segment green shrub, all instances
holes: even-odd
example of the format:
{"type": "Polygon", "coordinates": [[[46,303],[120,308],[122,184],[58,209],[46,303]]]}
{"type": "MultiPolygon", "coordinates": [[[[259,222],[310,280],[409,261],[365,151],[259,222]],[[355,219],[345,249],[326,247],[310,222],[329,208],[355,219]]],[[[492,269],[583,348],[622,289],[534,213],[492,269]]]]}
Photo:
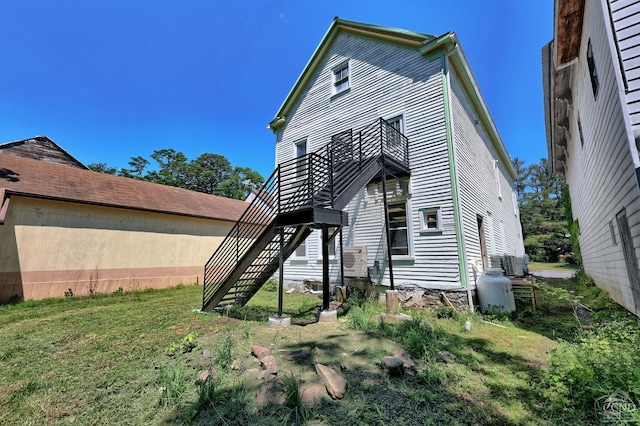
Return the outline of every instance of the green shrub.
{"type": "Polygon", "coordinates": [[[278,282],[274,279],[269,279],[262,287],[265,291],[270,292],[277,292],[279,287],[278,282]]]}
{"type": "Polygon", "coordinates": [[[584,410],[593,410],[599,403],[618,390],[628,393],[636,405],[640,407],[640,354],[637,349],[640,345],[640,331],[636,320],[621,321],[617,320],[580,333],[575,343],[562,343],[559,347],[552,351],[550,367],[546,377],[550,399],[560,408],[570,406],[584,410]]]}
{"type": "Polygon", "coordinates": [[[225,369],[231,365],[233,361],[233,337],[230,333],[226,333],[223,337],[219,345],[216,347],[214,360],[215,364],[221,368],[221,369],[225,369]]]}
{"type": "Polygon", "coordinates": [[[190,352],[194,350],[199,348],[199,344],[195,341],[199,334],[196,332],[192,332],[183,338],[178,342],[171,343],[165,350],[165,353],[170,356],[174,356],[180,354],[190,352]]]}

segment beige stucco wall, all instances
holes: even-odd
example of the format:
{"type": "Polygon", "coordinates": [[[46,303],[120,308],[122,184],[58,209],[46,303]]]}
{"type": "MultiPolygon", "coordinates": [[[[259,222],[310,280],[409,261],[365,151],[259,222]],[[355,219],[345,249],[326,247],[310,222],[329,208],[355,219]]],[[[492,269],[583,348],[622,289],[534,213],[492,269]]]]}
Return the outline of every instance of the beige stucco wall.
{"type": "Polygon", "coordinates": [[[6,302],[12,298],[37,299],[62,296],[70,288],[74,295],[86,295],[94,292],[109,293],[121,288],[125,291],[149,288],[161,288],[179,284],[202,283],[203,266],[232,226],[230,222],[53,201],[12,196],[4,225],[0,225],[0,302],[6,302]]]}

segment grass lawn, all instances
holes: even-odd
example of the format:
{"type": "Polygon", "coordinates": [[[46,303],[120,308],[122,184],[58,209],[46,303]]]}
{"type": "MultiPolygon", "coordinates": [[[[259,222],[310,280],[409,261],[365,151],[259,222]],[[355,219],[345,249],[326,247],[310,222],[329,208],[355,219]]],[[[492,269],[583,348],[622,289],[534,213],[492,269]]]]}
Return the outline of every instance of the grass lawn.
{"type": "Polygon", "coordinates": [[[549,271],[557,270],[562,271],[576,271],[579,269],[577,265],[564,262],[547,263],[537,262],[530,262],[528,266],[530,272],[549,271]]]}
{"type": "MultiPolygon", "coordinates": [[[[362,425],[522,424],[543,425],[572,424],[597,424],[596,409],[587,410],[576,401],[557,403],[559,392],[551,384],[557,377],[548,375],[554,350],[575,334],[578,327],[566,297],[566,282],[560,281],[540,289],[543,307],[534,313],[522,306],[515,315],[483,317],[444,309],[406,311],[415,319],[397,323],[379,322],[378,315],[384,307],[372,302],[353,300],[337,324],[320,324],[312,321],[321,302],[317,296],[285,295],[284,311],[292,316],[292,326],[284,329],[268,329],[267,318],[276,311],[278,293],[260,291],[245,308],[231,310],[224,315],[199,313],[202,287],[188,286],[171,289],[25,302],[0,308],[0,424],[180,424],[279,425],[283,424],[362,425]],[[278,378],[283,380],[286,396],[296,395],[300,383],[318,382],[314,362],[335,366],[348,382],[346,398],[335,401],[326,396],[319,405],[310,406],[290,397],[283,405],[258,405],[255,395],[265,382],[247,373],[258,365],[249,352],[252,344],[269,348],[278,361],[278,378]],[[405,349],[418,364],[402,378],[392,378],[378,365],[397,345],[405,349]],[[302,360],[286,361],[281,355],[294,350],[306,350],[310,356],[302,360]],[[200,371],[210,371],[210,378],[197,387],[194,383],[200,371]],[[471,321],[471,331],[464,330],[467,320],[471,321]]],[[[621,313],[596,294],[593,308],[621,313]]]]}

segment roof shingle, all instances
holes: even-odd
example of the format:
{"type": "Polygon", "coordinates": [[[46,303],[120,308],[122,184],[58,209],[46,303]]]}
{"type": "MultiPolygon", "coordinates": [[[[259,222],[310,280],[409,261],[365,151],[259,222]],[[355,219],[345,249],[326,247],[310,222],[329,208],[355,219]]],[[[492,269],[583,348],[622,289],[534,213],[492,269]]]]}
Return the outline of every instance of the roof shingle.
{"type": "Polygon", "coordinates": [[[5,154],[0,154],[0,195],[3,191],[6,197],[12,194],[79,203],[148,211],[169,214],[232,221],[237,221],[249,204],[243,201],[122,177],[5,154]]]}

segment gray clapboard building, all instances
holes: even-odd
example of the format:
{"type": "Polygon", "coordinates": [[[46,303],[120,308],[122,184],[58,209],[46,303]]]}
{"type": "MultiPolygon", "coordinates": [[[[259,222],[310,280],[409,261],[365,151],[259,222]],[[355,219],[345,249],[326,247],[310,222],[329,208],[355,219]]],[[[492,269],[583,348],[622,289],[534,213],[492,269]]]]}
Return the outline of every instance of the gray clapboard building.
{"type": "Polygon", "coordinates": [[[256,196],[248,214],[254,209],[272,218],[250,249],[241,246],[251,235],[236,228],[209,263],[205,277],[204,308],[247,300],[264,281],[278,270],[279,253],[285,261],[282,270],[284,282],[322,282],[328,271],[332,283],[340,282],[339,277],[367,277],[376,285],[412,288],[459,290],[466,295],[475,285],[474,276],[489,267],[504,267],[514,274],[522,273],[524,249],[514,188],[515,170],[481,94],[455,33],[448,33],[438,37],[405,30],[335,19],[268,127],[275,133],[277,169],[265,185],[267,195],[256,196]],[[279,234],[286,228],[290,234],[279,234]]]}
{"type": "Polygon", "coordinates": [[[570,192],[574,220],[578,220],[580,231],[579,240],[585,272],[616,301],[635,314],[640,316],[640,274],[638,270],[638,249],[640,245],[640,193],[638,173],[640,166],[638,147],[640,140],[640,0],[555,0],[554,40],[542,49],[544,98],[548,153],[555,171],[564,173],[570,192]]]}

